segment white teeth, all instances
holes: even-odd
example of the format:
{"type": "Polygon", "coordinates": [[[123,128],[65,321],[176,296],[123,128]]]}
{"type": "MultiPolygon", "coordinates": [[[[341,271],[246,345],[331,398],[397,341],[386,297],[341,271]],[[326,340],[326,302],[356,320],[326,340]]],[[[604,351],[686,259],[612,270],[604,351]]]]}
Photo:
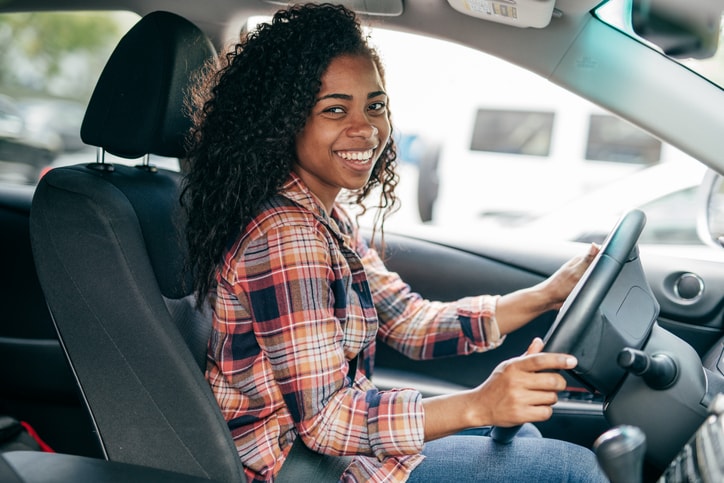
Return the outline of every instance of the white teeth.
{"type": "Polygon", "coordinates": [[[374,148],[369,150],[360,152],[361,151],[355,151],[337,152],[338,155],[344,159],[348,160],[361,161],[369,161],[372,157],[374,153],[374,148]]]}

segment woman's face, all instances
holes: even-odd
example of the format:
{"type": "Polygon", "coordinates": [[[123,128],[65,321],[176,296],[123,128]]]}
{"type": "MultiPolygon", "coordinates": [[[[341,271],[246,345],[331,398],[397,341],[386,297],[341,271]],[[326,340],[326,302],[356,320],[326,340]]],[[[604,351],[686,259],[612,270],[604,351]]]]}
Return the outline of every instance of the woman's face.
{"type": "Polygon", "coordinates": [[[339,192],[343,189],[354,190],[363,187],[369,179],[373,169],[390,136],[390,126],[387,108],[387,97],[379,74],[373,61],[363,56],[343,55],[332,60],[321,79],[321,90],[303,129],[296,139],[297,160],[293,169],[323,204],[329,213],[339,192]]]}

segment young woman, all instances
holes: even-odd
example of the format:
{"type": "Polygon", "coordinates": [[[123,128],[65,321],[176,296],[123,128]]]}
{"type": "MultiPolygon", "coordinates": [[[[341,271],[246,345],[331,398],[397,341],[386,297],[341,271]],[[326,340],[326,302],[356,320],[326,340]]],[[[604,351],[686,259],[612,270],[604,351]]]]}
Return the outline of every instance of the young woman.
{"type": "Polygon", "coordinates": [[[385,267],[377,252],[364,243],[339,201],[344,195],[361,204],[374,187],[381,187],[379,205],[385,214],[395,206],[395,153],[383,68],[375,51],[368,46],[354,14],[343,7],[306,5],[284,9],[240,41],[225,57],[226,62],[196,94],[195,127],[191,135],[190,167],[184,197],[189,216],[188,239],[200,304],[210,303],[213,310],[213,332],[209,343],[207,377],[226,419],[249,479],[269,482],[279,473],[295,441],[320,454],[354,456],[342,478],[353,481],[437,481],[455,475],[459,481],[605,481],[589,449],[540,437],[531,426],[510,445],[497,445],[489,437],[461,435],[462,430],[493,425],[509,426],[548,419],[565,380],[556,370],[574,368],[573,356],[541,352],[542,342],[536,338],[525,355],[504,362],[477,388],[442,397],[424,398],[414,388],[379,392],[370,381],[376,337],[410,357],[419,359],[484,351],[500,345],[504,336],[544,312],[559,307],[595,255],[595,247],[586,255],[572,260],[539,286],[501,296],[482,295],[448,303],[425,301],[385,267]]]}

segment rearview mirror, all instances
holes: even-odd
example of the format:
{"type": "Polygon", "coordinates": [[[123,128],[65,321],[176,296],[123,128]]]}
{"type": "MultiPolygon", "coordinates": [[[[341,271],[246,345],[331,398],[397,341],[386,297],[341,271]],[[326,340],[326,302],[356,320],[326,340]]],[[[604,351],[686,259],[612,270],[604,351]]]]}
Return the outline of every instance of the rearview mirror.
{"type": "Polygon", "coordinates": [[[631,0],[632,4],[631,12],[633,29],[636,34],[661,48],[665,54],[675,58],[707,58],[714,55],[718,47],[720,27],[724,5],[724,0],[631,0]]]}

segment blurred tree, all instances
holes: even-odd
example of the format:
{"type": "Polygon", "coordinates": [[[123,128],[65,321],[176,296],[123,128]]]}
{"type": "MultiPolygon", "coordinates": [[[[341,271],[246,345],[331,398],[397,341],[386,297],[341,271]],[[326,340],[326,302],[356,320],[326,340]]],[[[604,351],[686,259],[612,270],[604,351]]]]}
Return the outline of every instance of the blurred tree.
{"type": "Polygon", "coordinates": [[[128,14],[87,12],[34,12],[36,13],[0,14],[0,45],[5,46],[0,51],[0,89],[7,91],[30,91],[86,99],[112,49],[129,26],[128,14]]]}

